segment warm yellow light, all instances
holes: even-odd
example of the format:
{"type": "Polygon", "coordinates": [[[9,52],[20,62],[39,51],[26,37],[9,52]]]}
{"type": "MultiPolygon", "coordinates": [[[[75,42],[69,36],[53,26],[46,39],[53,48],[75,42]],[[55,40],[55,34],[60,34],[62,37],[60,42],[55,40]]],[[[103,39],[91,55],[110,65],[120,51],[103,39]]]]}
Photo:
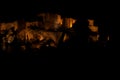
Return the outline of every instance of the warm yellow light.
{"type": "Polygon", "coordinates": [[[72,28],[73,24],[77,21],[74,19],[70,18],[70,28],[72,28]]]}
{"type": "Polygon", "coordinates": [[[93,26],[94,24],[94,20],[90,19],[88,19],[89,25],[93,26]]]}
{"type": "Polygon", "coordinates": [[[107,40],[110,40],[110,37],[108,35],[107,40]]]}
{"type": "Polygon", "coordinates": [[[98,26],[88,26],[91,31],[94,32],[98,32],[98,26]]]}

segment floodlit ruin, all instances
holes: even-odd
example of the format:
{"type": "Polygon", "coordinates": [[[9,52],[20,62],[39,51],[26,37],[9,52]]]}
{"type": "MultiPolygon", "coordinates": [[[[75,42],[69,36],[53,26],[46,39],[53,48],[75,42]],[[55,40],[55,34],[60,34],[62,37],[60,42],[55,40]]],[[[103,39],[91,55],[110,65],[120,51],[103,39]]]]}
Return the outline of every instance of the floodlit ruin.
{"type": "MultiPolygon", "coordinates": [[[[39,49],[37,50],[44,48],[53,48],[55,49],[59,47],[60,48],[70,48],[72,42],[69,42],[75,37],[77,33],[74,31],[73,27],[77,20],[77,19],[70,17],[63,17],[59,14],[45,13],[40,13],[35,16],[33,20],[32,17],[28,19],[22,19],[14,21],[8,22],[0,22],[0,34],[1,40],[0,46],[1,50],[6,51],[10,51],[15,49],[13,48],[19,48],[19,50],[23,50],[24,51],[28,49],[39,49]]],[[[95,24],[94,19],[89,19],[88,17],[88,24],[87,28],[89,29],[88,44],[95,44],[100,42],[101,35],[99,31],[99,25],[93,25],[95,24]]],[[[106,37],[106,41],[104,41],[104,43],[110,40],[110,36],[109,35],[106,37]]],[[[81,27],[80,25],[79,27],[81,27]]]]}
{"type": "MultiPolygon", "coordinates": [[[[57,14],[45,13],[41,13],[36,16],[39,18],[41,18],[41,20],[37,19],[33,20],[22,20],[24,19],[20,20],[11,22],[4,22],[0,23],[0,31],[1,35],[4,35],[0,38],[2,38],[1,42],[1,46],[2,50],[7,50],[10,43],[11,45],[14,42],[18,42],[20,43],[19,47],[25,50],[26,48],[26,44],[27,46],[29,42],[29,47],[32,49],[36,48],[39,49],[44,46],[47,47],[52,47],[57,48],[59,44],[59,40],[61,39],[63,33],[64,32],[60,30],[63,29],[68,29],[72,28],[72,26],[75,22],[76,20],[72,18],[62,18],[61,15],[57,14]]],[[[64,42],[69,39],[69,35],[67,34],[66,33],[63,37],[62,41],[64,42]]]]}

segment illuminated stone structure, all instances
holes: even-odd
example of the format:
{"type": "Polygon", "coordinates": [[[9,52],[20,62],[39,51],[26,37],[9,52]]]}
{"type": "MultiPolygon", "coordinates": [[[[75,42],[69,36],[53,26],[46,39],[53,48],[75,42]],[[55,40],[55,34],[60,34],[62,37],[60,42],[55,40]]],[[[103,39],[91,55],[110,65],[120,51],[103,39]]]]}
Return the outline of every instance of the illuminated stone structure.
{"type": "Polygon", "coordinates": [[[90,26],[88,26],[91,31],[94,32],[98,32],[98,26],[95,26],[94,24],[94,20],[90,19],[88,19],[89,25],[90,26]]]}
{"type": "Polygon", "coordinates": [[[0,30],[7,30],[13,27],[14,27],[15,32],[18,28],[18,22],[16,21],[13,22],[3,23],[1,23],[0,28],[0,30]]]}
{"type": "Polygon", "coordinates": [[[34,21],[32,22],[26,22],[26,28],[30,27],[31,26],[38,26],[38,24],[39,26],[38,21],[34,21]]]}
{"type": "Polygon", "coordinates": [[[62,20],[61,15],[57,14],[46,13],[42,13],[37,15],[39,16],[37,17],[42,17],[43,18],[44,28],[47,30],[51,29],[55,30],[59,28],[62,24],[62,20]]]}
{"type": "Polygon", "coordinates": [[[63,26],[65,26],[65,28],[72,28],[73,24],[77,21],[75,19],[71,18],[64,18],[64,22],[63,26]]]}
{"type": "MultiPolygon", "coordinates": [[[[25,46],[26,41],[27,42],[31,42],[29,43],[32,44],[35,48],[35,44],[37,47],[38,45],[41,46],[41,43],[47,43],[47,41],[52,40],[52,42],[48,45],[50,46],[57,47],[57,46],[59,43],[59,39],[61,38],[62,32],[61,30],[59,33],[58,29],[62,27],[65,28],[72,28],[72,26],[75,22],[76,20],[72,18],[62,18],[61,15],[57,14],[47,13],[42,13],[40,14],[35,17],[40,18],[41,18],[41,20],[37,20],[29,21],[28,19],[28,21],[24,19],[16,20],[18,21],[9,22],[5,23],[5,22],[0,23],[0,30],[8,30],[12,27],[14,27],[15,32],[17,29],[17,35],[15,35],[20,42],[23,43],[21,46],[25,46]],[[36,26],[41,29],[37,29],[35,30],[31,29],[31,27],[33,27],[36,26]],[[37,41],[38,41],[37,45],[32,42],[37,41]]],[[[7,44],[5,44],[6,40],[5,42],[5,37],[3,37],[3,42],[2,40],[3,44],[3,49],[5,49],[5,45],[7,44]]],[[[64,35],[63,42],[64,42],[68,39],[68,35],[64,35]]],[[[11,37],[8,39],[12,41],[12,38],[11,37]]],[[[5,34],[5,36],[7,35],[9,34],[5,34]]]]}
{"type": "Polygon", "coordinates": [[[89,23],[88,27],[90,30],[89,40],[95,42],[96,42],[100,39],[99,38],[98,26],[95,26],[94,24],[94,20],[92,19],[88,19],[88,23],[89,23]]]}

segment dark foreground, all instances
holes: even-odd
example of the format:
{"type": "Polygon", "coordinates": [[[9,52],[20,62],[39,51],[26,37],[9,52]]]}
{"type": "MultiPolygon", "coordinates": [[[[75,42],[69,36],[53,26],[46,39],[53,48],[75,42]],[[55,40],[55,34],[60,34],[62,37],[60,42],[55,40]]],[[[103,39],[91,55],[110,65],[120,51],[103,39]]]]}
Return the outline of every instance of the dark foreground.
{"type": "Polygon", "coordinates": [[[87,49],[83,48],[79,49],[64,49],[48,48],[44,48],[46,49],[33,50],[29,50],[23,51],[19,50],[15,50],[11,52],[6,52],[2,51],[0,54],[0,60],[1,58],[0,63],[5,64],[52,64],[50,63],[56,64],[63,63],[61,64],[66,63],[64,64],[71,63],[69,64],[73,63],[82,64],[95,63],[95,64],[100,62],[101,63],[105,63],[105,64],[109,63],[110,57],[111,55],[112,57],[112,53],[110,53],[110,49],[107,48],[105,49],[106,48],[102,49],[104,48],[99,49],[95,48],[97,49],[89,49],[91,48],[87,49]]]}
{"type": "Polygon", "coordinates": [[[48,64],[48,54],[44,52],[46,51],[43,52],[43,50],[38,50],[34,51],[30,50],[25,51],[20,50],[16,50],[9,52],[1,51],[0,56],[1,57],[0,60],[1,58],[0,63],[5,64],[48,64]]]}

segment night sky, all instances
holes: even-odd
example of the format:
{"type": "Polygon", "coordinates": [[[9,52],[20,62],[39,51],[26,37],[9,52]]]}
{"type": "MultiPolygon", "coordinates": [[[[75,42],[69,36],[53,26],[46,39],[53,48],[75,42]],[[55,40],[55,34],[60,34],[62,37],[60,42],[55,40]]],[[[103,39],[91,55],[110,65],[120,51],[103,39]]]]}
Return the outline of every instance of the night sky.
{"type": "Polygon", "coordinates": [[[42,12],[57,13],[64,17],[70,17],[78,19],[91,18],[92,18],[102,21],[107,21],[111,19],[112,13],[112,9],[110,3],[109,4],[104,2],[97,2],[93,1],[95,2],[89,1],[90,2],[86,1],[78,1],[76,0],[72,1],[68,1],[68,2],[64,0],[32,0],[28,1],[22,0],[24,1],[18,0],[15,1],[11,0],[9,1],[3,0],[1,2],[0,0],[1,5],[0,6],[0,15],[1,21],[7,20],[11,19],[9,20],[13,20],[17,19],[15,20],[21,19],[27,17],[35,16],[37,14],[42,12]]]}
{"type": "Polygon", "coordinates": [[[33,15],[39,12],[48,12],[59,13],[63,15],[64,17],[64,15],[69,17],[70,16],[77,17],[81,15],[82,16],[99,15],[97,14],[102,15],[109,14],[107,14],[110,10],[109,11],[110,7],[109,4],[104,3],[100,2],[93,2],[95,3],[88,1],[90,2],[86,1],[74,1],[76,0],[72,1],[68,1],[68,2],[64,0],[63,1],[57,0],[33,0],[27,1],[23,0],[25,1],[17,0],[16,1],[10,0],[11,1],[2,0],[1,2],[0,0],[1,5],[0,3],[0,11],[1,9],[0,14],[2,16],[20,16],[33,15]],[[102,14],[99,14],[100,13],[102,14]]]}

